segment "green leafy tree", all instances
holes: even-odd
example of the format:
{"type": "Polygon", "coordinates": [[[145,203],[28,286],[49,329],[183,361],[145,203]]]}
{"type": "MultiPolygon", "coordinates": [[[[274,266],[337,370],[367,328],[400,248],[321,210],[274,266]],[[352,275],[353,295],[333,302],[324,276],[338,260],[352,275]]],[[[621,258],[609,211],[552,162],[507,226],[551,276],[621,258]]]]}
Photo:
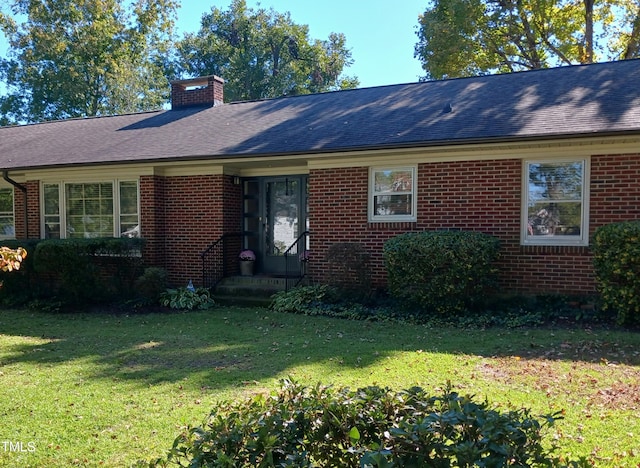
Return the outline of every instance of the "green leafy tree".
{"type": "Polygon", "coordinates": [[[497,72],[501,73],[607,60],[631,59],[640,56],[640,3],[636,0],[617,0],[613,2],[586,0],[435,0],[419,18],[418,35],[419,40],[415,48],[415,55],[422,63],[428,79],[479,75],[497,72]]]}
{"type": "Polygon", "coordinates": [[[8,91],[0,99],[0,123],[4,124],[112,114],[140,111],[158,108],[167,100],[169,87],[166,76],[167,57],[171,50],[177,1],[171,0],[136,0],[127,8],[121,0],[14,0],[0,12],[0,27],[10,46],[8,58],[0,60],[0,79],[5,82],[8,91]]]}
{"type": "Polygon", "coordinates": [[[352,64],[350,51],[346,47],[346,40],[343,34],[332,33],[327,40],[310,40],[308,26],[295,24],[288,13],[281,14],[273,10],[247,8],[245,0],[234,0],[226,11],[214,7],[209,14],[203,15],[200,30],[194,34],[187,34],[178,44],[179,68],[183,74],[192,76],[217,75],[225,79],[225,100],[232,101],[259,99],[287,95],[303,94],[356,87],[358,83],[357,78],[342,76],[343,69],[352,64]]]}

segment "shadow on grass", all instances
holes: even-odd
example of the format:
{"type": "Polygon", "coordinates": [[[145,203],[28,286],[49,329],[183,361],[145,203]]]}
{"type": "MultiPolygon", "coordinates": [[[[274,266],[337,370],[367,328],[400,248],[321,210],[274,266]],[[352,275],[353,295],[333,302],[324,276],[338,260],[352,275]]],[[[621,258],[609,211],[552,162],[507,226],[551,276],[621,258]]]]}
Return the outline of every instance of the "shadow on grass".
{"type": "Polygon", "coordinates": [[[595,363],[615,363],[640,367],[640,352],[637,333],[604,330],[550,329],[508,330],[433,329],[407,324],[365,322],[274,313],[264,309],[219,308],[208,311],[130,315],[79,314],[75,315],[34,314],[22,311],[3,311],[0,318],[0,358],[0,366],[24,362],[50,365],[87,360],[89,378],[129,381],[144,385],[189,380],[189,385],[220,389],[281,375],[298,366],[319,363],[327,364],[336,370],[366,368],[400,352],[415,351],[438,354],[576,361],[595,363]],[[13,336],[27,337],[28,343],[10,343],[13,336]]]}

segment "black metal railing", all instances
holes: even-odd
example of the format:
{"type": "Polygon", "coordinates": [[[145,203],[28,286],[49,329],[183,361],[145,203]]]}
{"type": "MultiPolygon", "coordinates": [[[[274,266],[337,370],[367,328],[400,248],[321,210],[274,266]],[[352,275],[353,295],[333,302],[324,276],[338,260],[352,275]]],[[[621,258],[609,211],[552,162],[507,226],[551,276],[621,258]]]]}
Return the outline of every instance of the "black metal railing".
{"type": "Polygon", "coordinates": [[[237,273],[238,266],[237,258],[242,246],[243,233],[226,233],[211,244],[200,255],[202,263],[202,286],[206,288],[213,288],[225,277],[237,273]]]}
{"type": "Polygon", "coordinates": [[[304,231],[284,253],[285,265],[285,288],[287,291],[292,287],[299,285],[303,280],[307,274],[307,269],[310,258],[310,253],[308,247],[309,235],[309,231],[304,231]]]}

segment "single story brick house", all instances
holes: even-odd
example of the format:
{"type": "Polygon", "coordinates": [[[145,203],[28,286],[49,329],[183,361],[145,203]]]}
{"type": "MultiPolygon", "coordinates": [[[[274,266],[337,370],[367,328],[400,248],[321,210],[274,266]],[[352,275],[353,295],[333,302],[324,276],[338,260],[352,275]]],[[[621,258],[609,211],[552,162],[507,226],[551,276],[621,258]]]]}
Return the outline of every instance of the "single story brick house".
{"type": "Polygon", "coordinates": [[[214,76],[173,82],[171,110],[105,117],[78,119],[0,128],[0,237],[5,238],[47,238],[140,236],[147,240],[142,253],[145,264],[164,267],[174,284],[203,283],[206,274],[200,254],[221,239],[234,236],[233,262],[242,247],[255,250],[257,274],[283,275],[283,253],[300,238],[310,253],[307,274],[320,283],[331,275],[325,255],[332,243],[359,242],[369,252],[372,278],[380,286],[386,282],[381,248],[387,239],[412,230],[476,230],[501,239],[500,281],[502,290],[523,293],[589,294],[595,291],[589,241],[595,229],[603,224],[640,218],[640,59],[499,75],[395,85],[255,101],[223,104],[223,80],[214,76]]]}

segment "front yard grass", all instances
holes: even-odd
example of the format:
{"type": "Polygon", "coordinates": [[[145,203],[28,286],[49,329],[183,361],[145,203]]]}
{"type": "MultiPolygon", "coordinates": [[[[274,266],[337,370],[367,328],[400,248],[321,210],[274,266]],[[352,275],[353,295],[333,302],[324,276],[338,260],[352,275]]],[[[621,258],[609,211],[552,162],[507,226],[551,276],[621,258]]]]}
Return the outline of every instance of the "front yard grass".
{"type": "Polygon", "coordinates": [[[504,409],[530,407],[535,415],[564,411],[565,416],[547,436],[558,441],[568,458],[588,457],[599,466],[637,466],[640,462],[640,337],[638,333],[600,329],[447,329],[392,323],[378,323],[274,313],[264,309],[238,308],[215,308],[208,311],[130,315],[85,314],[59,315],[12,310],[0,311],[0,467],[127,466],[140,459],[163,457],[184,425],[199,425],[220,399],[235,399],[278,388],[280,379],[290,377],[302,384],[322,383],[353,387],[375,385],[400,389],[418,385],[434,392],[450,380],[458,393],[474,395],[504,409]]]}

